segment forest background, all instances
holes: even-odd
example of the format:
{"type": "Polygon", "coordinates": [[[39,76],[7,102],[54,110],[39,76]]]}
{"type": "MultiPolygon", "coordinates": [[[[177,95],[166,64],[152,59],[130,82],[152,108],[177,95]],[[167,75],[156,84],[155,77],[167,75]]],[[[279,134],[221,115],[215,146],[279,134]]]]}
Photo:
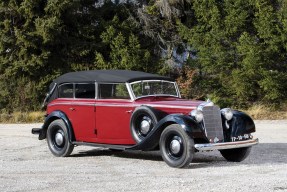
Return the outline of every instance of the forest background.
{"type": "Polygon", "coordinates": [[[136,70],[170,76],[177,80],[184,98],[200,99],[204,100],[209,98],[223,107],[227,106],[242,109],[264,110],[270,112],[271,119],[277,111],[277,118],[287,118],[287,0],[281,0],[123,0],[1,0],[0,5],[0,113],[5,114],[4,118],[14,113],[22,114],[33,111],[39,111],[43,100],[48,90],[49,83],[58,76],[67,72],[82,70],[107,69],[119,69],[136,70]]]}

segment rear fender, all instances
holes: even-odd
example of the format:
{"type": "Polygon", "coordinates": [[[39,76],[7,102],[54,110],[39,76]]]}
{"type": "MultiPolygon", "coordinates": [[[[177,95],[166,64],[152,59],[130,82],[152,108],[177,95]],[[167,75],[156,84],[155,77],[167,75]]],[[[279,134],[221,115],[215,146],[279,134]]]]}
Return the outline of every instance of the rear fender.
{"type": "Polygon", "coordinates": [[[45,139],[46,137],[47,129],[51,122],[57,119],[62,119],[67,127],[68,131],[68,134],[70,142],[75,141],[75,139],[72,126],[68,118],[64,112],[60,111],[54,111],[48,115],[45,119],[45,121],[43,125],[39,136],[39,140],[45,139]]]}

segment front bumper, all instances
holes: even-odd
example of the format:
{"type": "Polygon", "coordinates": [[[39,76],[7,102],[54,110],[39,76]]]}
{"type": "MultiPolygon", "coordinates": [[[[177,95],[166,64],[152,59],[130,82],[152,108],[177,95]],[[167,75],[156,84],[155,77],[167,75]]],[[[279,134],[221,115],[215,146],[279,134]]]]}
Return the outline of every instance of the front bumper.
{"type": "Polygon", "coordinates": [[[259,143],[259,139],[258,138],[254,139],[241,141],[232,142],[216,143],[196,144],[194,145],[195,149],[197,149],[199,151],[208,151],[217,150],[232,149],[237,148],[250,147],[259,143]]]}

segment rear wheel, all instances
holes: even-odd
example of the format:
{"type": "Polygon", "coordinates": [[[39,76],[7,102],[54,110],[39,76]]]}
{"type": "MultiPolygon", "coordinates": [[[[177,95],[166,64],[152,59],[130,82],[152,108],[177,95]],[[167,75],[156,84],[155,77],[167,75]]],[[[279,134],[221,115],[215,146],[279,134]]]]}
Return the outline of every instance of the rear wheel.
{"type": "Polygon", "coordinates": [[[247,158],[250,153],[251,149],[251,147],[247,147],[243,148],[238,148],[232,149],[220,150],[221,155],[228,161],[236,162],[240,162],[247,158]]]}
{"type": "Polygon", "coordinates": [[[63,120],[59,119],[54,121],[49,125],[49,126],[47,130],[47,140],[48,146],[53,155],[60,157],[64,157],[69,156],[72,152],[74,148],[74,145],[70,143],[68,134],[68,130],[63,120]]]}
{"type": "Polygon", "coordinates": [[[195,150],[194,149],[194,140],[183,130],[181,126],[176,124],[171,124],[173,125],[170,125],[162,132],[159,145],[160,147],[161,155],[164,160],[169,166],[174,167],[180,168],[188,166],[191,162],[193,158],[195,150]]]}

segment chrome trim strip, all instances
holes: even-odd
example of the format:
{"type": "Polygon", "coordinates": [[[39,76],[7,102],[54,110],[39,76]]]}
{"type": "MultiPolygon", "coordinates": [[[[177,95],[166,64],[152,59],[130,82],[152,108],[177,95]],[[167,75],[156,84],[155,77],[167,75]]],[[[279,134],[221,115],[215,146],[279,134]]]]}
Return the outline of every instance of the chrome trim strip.
{"type": "Polygon", "coordinates": [[[116,104],[97,104],[94,106],[99,107],[128,107],[131,108],[129,107],[134,107],[134,105],[130,105],[116,104]]]}
{"type": "Polygon", "coordinates": [[[169,97],[180,98],[178,96],[172,95],[162,94],[158,94],[154,95],[156,94],[150,94],[152,95],[147,95],[138,97],[137,96],[135,100],[142,99],[140,98],[153,97],[151,96],[156,97],[154,96],[161,97],[169,97]]]}
{"type": "Polygon", "coordinates": [[[135,100],[135,96],[132,90],[130,83],[126,83],[126,86],[130,96],[131,100],[134,101],[135,100]]]}
{"type": "Polygon", "coordinates": [[[98,92],[99,94],[98,88],[98,84],[95,80],[95,99],[98,99],[98,92]]]}
{"type": "MultiPolygon", "coordinates": [[[[90,106],[92,105],[97,106],[115,107],[137,107],[143,105],[142,103],[133,103],[133,102],[129,100],[129,102],[125,103],[111,103],[107,104],[105,103],[101,103],[98,101],[87,103],[83,101],[83,103],[79,102],[74,102],[76,101],[72,98],[70,100],[72,101],[68,102],[60,102],[50,103],[49,106],[64,105],[73,105],[90,106]],[[126,105],[126,104],[130,104],[131,105],[126,105]]],[[[170,106],[166,105],[150,104],[149,104],[146,106],[161,108],[168,108],[173,109],[177,108],[184,109],[188,109],[192,110],[196,108],[197,107],[192,106],[188,107],[184,106],[180,106],[172,105],[174,106],[168,105],[170,106]]],[[[115,100],[118,101],[119,101],[119,99],[115,100]]],[[[110,100],[109,102],[111,102],[110,100]]]]}
{"type": "Polygon", "coordinates": [[[175,82],[174,81],[174,85],[175,85],[178,97],[179,98],[181,98],[181,94],[179,90],[178,84],[175,82]]]}
{"type": "Polygon", "coordinates": [[[257,137],[256,139],[241,141],[232,142],[216,143],[197,144],[194,145],[194,147],[199,151],[208,151],[217,150],[230,149],[246,147],[250,147],[259,143],[259,139],[257,137]]]}
{"type": "Polygon", "coordinates": [[[108,144],[97,143],[81,142],[73,142],[71,143],[78,146],[82,145],[87,146],[100,147],[114,149],[125,150],[130,148],[134,145],[124,145],[108,144]]]}
{"type": "Polygon", "coordinates": [[[171,108],[184,109],[188,109],[192,110],[196,108],[196,106],[187,106],[173,105],[167,105],[153,104],[148,104],[148,106],[162,108],[171,108]]]}
{"type": "Polygon", "coordinates": [[[52,106],[63,105],[67,105],[82,106],[95,106],[95,102],[82,102],[84,103],[80,102],[76,102],[72,101],[70,102],[66,101],[68,102],[56,102],[48,104],[48,106],[52,106]]]}
{"type": "Polygon", "coordinates": [[[130,84],[133,84],[143,82],[155,82],[153,81],[160,82],[167,82],[176,83],[173,81],[165,80],[155,79],[152,79],[148,80],[140,80],[131,82],[130,84]]]}

